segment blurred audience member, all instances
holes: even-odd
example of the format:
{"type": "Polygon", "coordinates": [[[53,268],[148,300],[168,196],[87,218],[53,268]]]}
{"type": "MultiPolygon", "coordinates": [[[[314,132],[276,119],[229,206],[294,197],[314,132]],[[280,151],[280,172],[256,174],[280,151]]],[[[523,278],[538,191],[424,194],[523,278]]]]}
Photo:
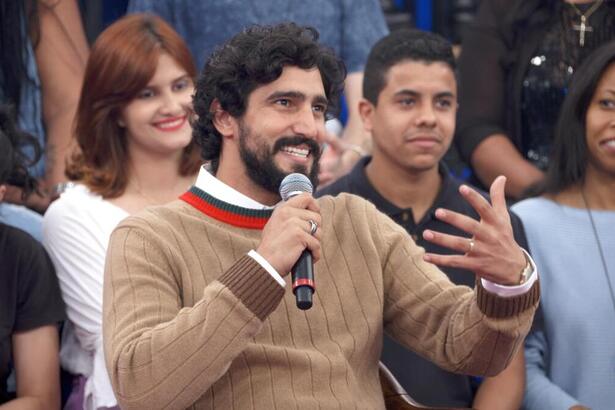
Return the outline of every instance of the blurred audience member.
{"type": "Polygon", "coordinates": [[[318,31],[322,43],[332,48],[345,62],[348,72],[344,90],[348,111],[348,118],[340,145],[329,139],[333,146],[324,151],[321,186],[347,172],[363,153],[371,147],[369,134],[364,131],[358,111],[358,104],[361,98],[362,71],[371,46],[388,32],[379,0],[315,0],[307,2],[300,0],[269,0],[261,1],[235,0],[212,0],[196,2],[187,0],[130,0],[128,11],[152,11],[168,21],[186,39],[200,68],[214,49],[245,28],[254,24],[270,24],[288,21],[315,27],[318,31]]]}
{"type": "MultiPolygon", "coordinates": [[[[358,195],[368,200],[408,231],[415,241],[429,253],[453,254],[456,252],[425,240],[422,235],[427,229],[468,237],[467,233],[436,218],[436,209],[447,208],[478,220],[478,214],[459,192],[461,182],[450,175],[447,168],[441,161],[453,139],[457,106],[457,86],[455,76],[455,61],[450,43],[440,36],[417,30],[398,30],[376,43],[367,60],[363,88],[364,100],[360,102],[360,111],[365,126],[373,136],[373,156],[362,158],[350,173],[318,192],[318,196],[346,192],[358,195]]],[[[485,379],[476,392],[477,379],[445,370],[401,345],[388,335],[384,337],[382,360],[412,397],[425,405],[455,407],[470,407],[490,409],[518,409],[523,396],[524,380],[523,353],[518,352],[508,368],[495,377],[485,379]]],[[[474,287],[476,279],[470,270],[443,266],[444,271],[454,283],[474,287]]],[[[521,224],[516,216],[511,217],[516,242],[522,247],[527,248],[521,224]]]]}
{"type": "Polygon", "coordinates": [[[543,296],[541,303],[544,325],[531,333],[526,342],[527,386],[525,405],[527,409],[611,409],[615,400],[615,361],[615,295],[613,286],[615,282],[615,199],[615,43],[611,42],[595,51],[575,73],[555,131],[554,150],[540,196],[520,202],[513,207],[524,223],[531,251],[540,269],[543,296]]]}
{"type": "Polygon", "coordinates": [[[152,15],[135,14],[119,20],[104,31],[94,44],[86,67],[84,85],[76,116],[76,138],[80,151],[74,155],[67,168],[67,174],[74,183],[49,208],[44,218],[44,242],[56,267],[71,327],[63,336],[61,359],[66,369],[85,378],[84,393],[75,388],[74,396],[84,395],[81,405],[86,409],[117,406],[104,363],[102,345],[102,290],[104,263],[107,245],[112,230],[125,217],[147,206],[162,204],[175,199],[191,185],[200,166],[200,151],[192,139],[190,121],[193,80],[197,72],[188,48],[174,30],[159,18],[152,15]]]}
{"type": "Polygon", "coordinates": [[[467,28],[460,59],[460,112],[456,143],[462,156],[473,167],[475,175],[487,186],[500,174],[508,176],[507,195],[517,199],[527,187],[543,178],[551,152],[554,126],[572,74],[593,49],[615,37],[615,0],[482,0],[476,20],[467,28]]]}
{"type": "Polygon", "coordinates": [[[44,154],[31,169],[31,174],[43,182],[38,193],[28,196],[27,202],[22,199],[19,187],[8,186],[5,200],[14,204],[5,203],[0,208],[0,220],[30,231],[39,236],[41,220],[39,216],[18,205],[24,205],[41,213],[47,208],[54,187],[65,179],[64,173],[65,163],[73,146],[71,129],[82,81],[88,49],[76,0],[27,0],[2,2],[0,9],[0,102],[8,102],[16,107],[19,127],[37,138],[40,146],[44,148],[44,154]]]}
{"type": "MultiPolygon", "coordinates": [[[[59,348],[57,323],[64,319],[64,307],[52,263],[40,243],[23,231],[0,222],[0,408],[26,409],[59,409],[60,401],[59,367],[58,352],[59,348]],[[7,381],[12,365],[16,375],[16,391],[9,391],[7,381]]],[[[28,160],[19,150],[26,145],[37,146],[34,138],[18,130],[7,107],[3,104],[0,108],[0,203],[3,199],[7,183],[20,182],[25,195],[36,187],[36,180],[29,175],[27,170],[28,160]]],[[[39,152],[36,147],[33,152],[39,152]]]]}

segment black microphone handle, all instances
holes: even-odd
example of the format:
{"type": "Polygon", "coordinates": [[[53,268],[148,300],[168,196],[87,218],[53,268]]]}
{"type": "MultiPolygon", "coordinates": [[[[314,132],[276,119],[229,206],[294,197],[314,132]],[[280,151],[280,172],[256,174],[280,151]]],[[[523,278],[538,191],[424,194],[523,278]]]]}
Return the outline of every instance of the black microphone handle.
{"type": "Polygon", "coordinates": [[[309,250],[305,249],[291,270],[293,291],[295,294],[297,307],[302,310],[306,310],[312,308],[312,295],[314,291],[314,282],[313,261],[311,252],[309,250]]]}

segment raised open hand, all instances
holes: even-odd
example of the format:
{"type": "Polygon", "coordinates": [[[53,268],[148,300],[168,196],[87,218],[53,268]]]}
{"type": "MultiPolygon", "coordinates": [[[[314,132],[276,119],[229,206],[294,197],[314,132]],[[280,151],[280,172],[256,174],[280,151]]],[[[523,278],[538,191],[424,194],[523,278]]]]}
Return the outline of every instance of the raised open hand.
{"type": "Polygon", "coordinates": [[[470,239],[464,237],[437,232],[430,230],[425,230],[423,236],[426,240],[459,252],[459,255],[442,255],[430,253],[425,254],[424,259],[437,265],[466,269],[475,272],[478,276],[502,285],[515,285],[519,284],[522,272],[527,262],[522,250],[515,241],[505,198],[505,184],[507,179],[503,176],[499,176],[490,187],[491,204],[475,190],[465,185],[460,186],[460,192],[463,197],[477,212],[481,219],[477,221],[469,216],[441,208],[436,211],[437,218],[471,235],[470,239]]]}

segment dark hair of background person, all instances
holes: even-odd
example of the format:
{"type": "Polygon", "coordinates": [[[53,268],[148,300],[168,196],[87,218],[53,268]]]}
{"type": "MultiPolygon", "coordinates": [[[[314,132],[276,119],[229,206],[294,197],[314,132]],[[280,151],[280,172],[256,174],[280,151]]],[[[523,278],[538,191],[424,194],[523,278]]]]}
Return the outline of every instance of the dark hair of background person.
{"type": "Polygon", "coordinates": [[[0,104],[0,184],[8,184],[21,187],[23,196],[25,197],[37,189],[37,180],[28,173],[28,167],[40,159],[41,150],[36,139],[32,136],[18,129],[16,125],[14,113],[12,107],[7,104],[0,104]],[[23,154],[23,149],[19,149],[29,145],[33,147],[34,154],[31,158],[23,154]]]}
{"type": "MultiPolygon", "coordinates": [[[[177,33],[160,18],[149,14],[134,14],[122,18],[107,28],[98,38],[92,47],[85,71],[84,84],[76,114],[75,133],[80,152],[74,153],[67,167],[66,173],[69,179],[80,181],[105,198],[114,198],[122,195],[127,185],[129,176],[129,156],[125,131],[118,122],[122,109],[143,90],[154,75],[157,68],[159,56],[164,53],[170,56],[195,80],[197,72],[193,59],[186,45],[177,33]]],[[[179,167],[182,176],[194,174],[202,164],[197,144],[193,141],[184,149],[179,167]]]]}
{"type": "Polygon", "coordinates": [[[0,1],[0,74],[0,86],[7,100],[11,102],[17,108],[20,104],[22,84],[29,81],[24,53],[28,39],[26,35],[32,40],[33,46],[37,46],[40,34],[38,15],[38,0],[13,0],[11,1],[0,1]]]}
{"type": "Polygon", "coordinates": [[[202,74],[198,79],[194,101],[194,107],[197,117],[193,124],[193,136],[201,146],[203,159],[211,161],[212,170],[216,173],[222,144],[222,137],[213,124],[212,102],[219,101],[221,108],[235,118],[239,118],[245,113],[249,94],[260,86],[273,82],[281,76],[284,66],[294,66],[304,69],[317,68],[322,78],[326,96],[329,103],[328,114],[335,113],[338,107],[338,101],[343,88],[346,71],[344,64],[330,49],[318,43],[318,33],[313,27],[302,27],[292,23],[283,23],[278,25],[266,26],[253,26],[248,28],[215,51],[206,63],[202,74]]]}
{"type": "Polygon", "coordinates": [[[386,85],[386,75],[391,67],[403,61],[415,61],[428,63],[441,62],[446,64],[455,72],[456,64],[451,44],[440,35],[415,29],[399,29],[378,41],[371,50],[364,70],[363,91],[364,97],[374,105],[377,105],[378,96],[386,85]]]}
{"type": "Polygon", "coordinates": [[[615,63],[615,40],[603,45],[590,54],[573,75],[567,94],[562,105],[555,129],[553,152],[545,179],[542,183],[530,188],[525,196],[536,196],[546,193],[555,194],[577,183],[583,183],[588,161],[588,150],[586,136],[586,117],[588,109],[598,84],[604,73],[610,65],[615,63]]]}

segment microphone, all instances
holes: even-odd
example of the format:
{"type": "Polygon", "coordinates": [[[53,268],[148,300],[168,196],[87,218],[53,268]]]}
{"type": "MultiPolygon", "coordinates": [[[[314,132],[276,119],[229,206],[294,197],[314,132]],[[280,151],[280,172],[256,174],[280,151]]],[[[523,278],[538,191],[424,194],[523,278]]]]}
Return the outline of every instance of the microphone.
{"type": "MultiPolygon", "coordinates": [[[[293,294],[295,294],[297,307],[302,310],[306,310],[312,308],[312,295],[315,290],[312,253],[306,248],[302,253],[297,261],[291,269],[293,294]]],[[[282,180],[279,190],[281,198],[285,201],[304,192],[313,193],[313,187],[309,179],[304,175],[300,173],[291,173],[282,180]]]]}

